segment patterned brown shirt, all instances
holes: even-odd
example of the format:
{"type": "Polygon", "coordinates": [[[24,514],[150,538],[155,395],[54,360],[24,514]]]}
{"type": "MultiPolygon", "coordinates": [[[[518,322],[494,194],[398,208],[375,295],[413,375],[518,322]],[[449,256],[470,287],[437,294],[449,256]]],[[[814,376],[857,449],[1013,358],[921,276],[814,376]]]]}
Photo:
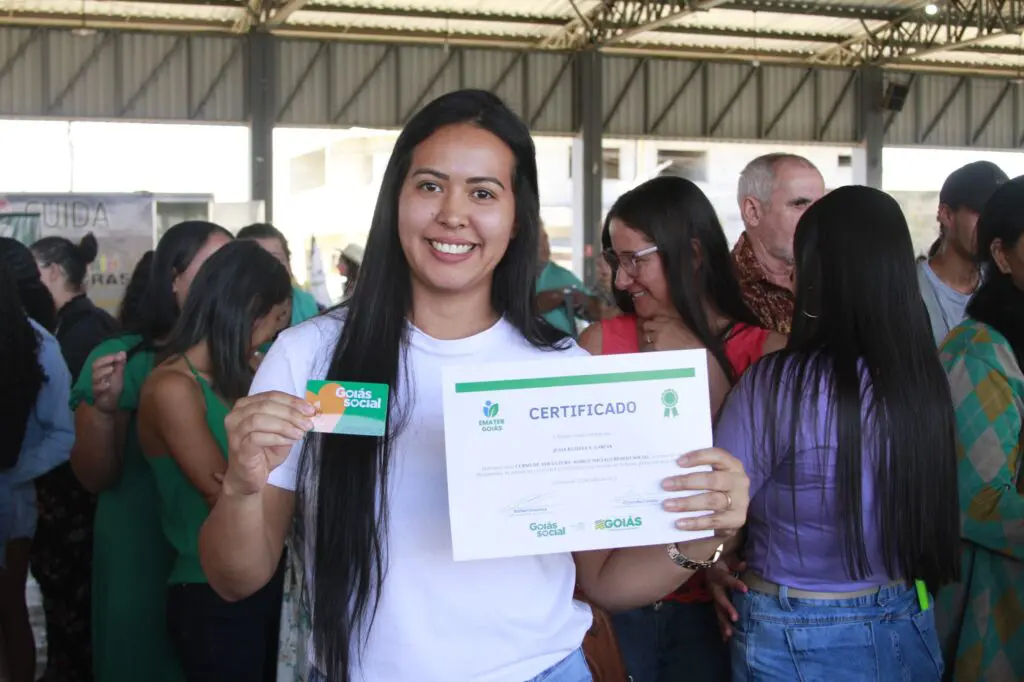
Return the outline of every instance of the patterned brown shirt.
{"type": "Polygon", "coordinates": [[[760,321],[763,327],[786,335],[790,334],[794,307],[794,295],[787,289],[776,285],[768,280],[754,253],[745,232],[734,247],[732,254],[745,301],[760,321]]]}

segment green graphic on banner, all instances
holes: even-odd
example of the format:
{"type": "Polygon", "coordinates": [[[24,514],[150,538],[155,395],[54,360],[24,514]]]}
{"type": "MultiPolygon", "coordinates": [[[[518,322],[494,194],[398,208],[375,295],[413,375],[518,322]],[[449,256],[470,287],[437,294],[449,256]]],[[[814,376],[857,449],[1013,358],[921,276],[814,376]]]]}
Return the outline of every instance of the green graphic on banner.
{"type": "Polygon", "coordinates": [[[0,236],[12,238],[28,246],[36,242],[40,237],[40,213],[0,213],[0,236]]]}

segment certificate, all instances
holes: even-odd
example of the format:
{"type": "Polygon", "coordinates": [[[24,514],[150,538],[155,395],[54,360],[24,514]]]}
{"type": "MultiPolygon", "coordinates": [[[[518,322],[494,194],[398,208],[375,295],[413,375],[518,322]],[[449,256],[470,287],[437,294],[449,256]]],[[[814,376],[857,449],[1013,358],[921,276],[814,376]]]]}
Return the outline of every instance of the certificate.
{"type": "Polygon", "coordinates": [[[673,523],[683,515],[662,510],[664,499],[687,494],[662,490],[662,479],[707,467],[685,470],[677,465],[679,455],[713,445],[706,354],[705,350],[549,359],[527,362],[448,366],[443,370],[443,403],[449,511],[455,561],[663,544],[708,537],[713,531],[681,531],[673,523]]]}

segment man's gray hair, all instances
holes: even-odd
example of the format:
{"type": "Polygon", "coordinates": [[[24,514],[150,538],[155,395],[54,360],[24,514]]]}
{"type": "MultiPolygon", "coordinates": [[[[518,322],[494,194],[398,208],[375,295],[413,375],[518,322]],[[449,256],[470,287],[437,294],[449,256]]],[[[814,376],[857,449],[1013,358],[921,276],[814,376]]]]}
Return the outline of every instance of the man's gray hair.
{"type": "Polygon", "coordinates": [[[766,207],[769,203],[774,187],[777,167],[781,164],[787,162],[794,163],[818,171],[817,167],[809,160],[799,155],[788,153],[773,153],[760,156],[748,163],[741,173],[738,184],[738,202],[742,205],[743,200],[747,197],[753,197],[759,200],[766,207]]]}

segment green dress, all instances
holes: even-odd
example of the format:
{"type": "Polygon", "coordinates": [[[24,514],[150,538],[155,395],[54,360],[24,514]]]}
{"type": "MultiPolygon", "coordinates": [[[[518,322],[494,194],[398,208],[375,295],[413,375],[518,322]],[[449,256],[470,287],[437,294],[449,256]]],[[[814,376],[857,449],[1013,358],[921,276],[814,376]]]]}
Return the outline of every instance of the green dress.
{"type": "MultiPolygon", "coordinates": [[[[165,613],[167,579],[171,570],[174,554],[161,530],[156,483],[150,467],[145,461],[138,441],[135,416],[142,386],[154,366],[154,352],[140,350],[129,358],[124,371],[124,387],[117,407],[131,415],[123,447],[123,468],[117,484],[99,495],[94,524],[92,587],[92,631],[95,682],[182,682],[184,678],[168,636],[165,613]]],[[[92,351],[72,391],[71,406],[73,410],[82,402],[94,404],[92,388],[92,363],[99,357],[131,349],[141,343],[141,337],[128,335],[106,341],[92,351]]]]}
{"type": "Polygon", "coordinates": [[[319,314],[320,310],[315,298],[309,293],[297,286],[293,286],[292,299],[292,313],[290,325],[294,326],[311,318],[319,314]]]}
{"type": "MultiPolygon", "coordinates": [[[[169,455],[146,458],[153,470],[160,497],[160,514],[164,534],[174,548],[176,556],[168,580],[169,584],[191,584],[208,582],[200,563],[198,547],[199,533],[210,512],[205,498],[191,482],[174,459],[169,455]]],[[[214,392],[207,381],[189,363],[189,367],[200,386],[204,396],[207,425],[217,444],[223,457],[227,458],[227,438],[225,424],[228,408],[214,392]]]]}
{"type": "Polygon", "coordinates": [[[958,451],[958,475],[962,544],[962,581],[939,592],[936,615],[947,664],[946,679],[958,682],[1024,679],[1024,542],[1024,481],[1020,478],[1024,451],[1024,375],[1007,340],[990,326],[969,319],[951,332],[941,349],[956,412],[958,451]]]}
{"type": "MultiPolygon", "coordinates": [[[[537,279],[535,289],[536,293],[574,288],[590,297],[591,292],[572,272],[554,263],[549,261],[542,270],[537,279]]],[[[575,337],[577,333],[575,318],[570,316],[566,308],[562,306],[546,313],[543,316],[546,321],[562,331],[575,337]]]]}

